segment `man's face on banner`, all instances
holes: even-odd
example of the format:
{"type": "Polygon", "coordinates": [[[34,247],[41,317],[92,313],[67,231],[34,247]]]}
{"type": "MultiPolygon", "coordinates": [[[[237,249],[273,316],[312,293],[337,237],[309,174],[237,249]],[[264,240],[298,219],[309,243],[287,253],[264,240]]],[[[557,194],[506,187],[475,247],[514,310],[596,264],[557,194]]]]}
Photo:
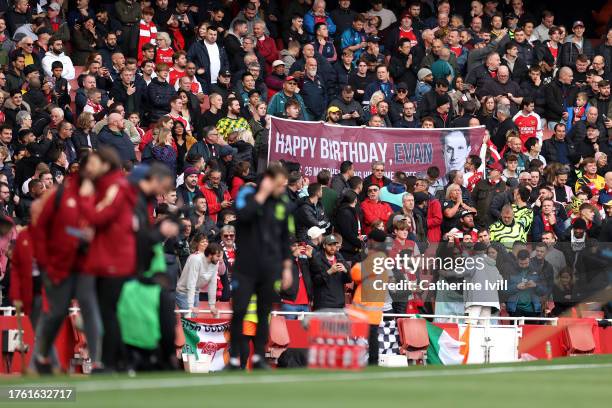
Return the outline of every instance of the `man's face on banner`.
{"type": "Polygon", "coordinates": [[[463,133],[459,131],[455,131],[447,134],[444,138],[443,150],[444,160],[447,172],[454,170],[464,170],[464,165],[470,150],[463,133]]]}

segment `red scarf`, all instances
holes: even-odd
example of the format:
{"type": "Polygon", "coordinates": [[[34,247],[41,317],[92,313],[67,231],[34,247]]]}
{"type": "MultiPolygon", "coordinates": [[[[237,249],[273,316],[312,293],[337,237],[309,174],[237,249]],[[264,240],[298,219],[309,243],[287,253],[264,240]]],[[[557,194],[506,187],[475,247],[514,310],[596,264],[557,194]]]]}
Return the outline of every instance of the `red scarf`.
{"type": "Polygon", "coordinates": [[[577,121],[581,120],[581,119],[585,113],[585,106],[581,107],[575,107],[574,110],[574,115],[573,122],[577,122],[577,121]]]}
{"type": "Polygon", "coordinates": [[[548,219],[544,214],[541,214],[543,223],[544,225],[544,231],[550,232],[554,232],[554,230],[548,219]]]}

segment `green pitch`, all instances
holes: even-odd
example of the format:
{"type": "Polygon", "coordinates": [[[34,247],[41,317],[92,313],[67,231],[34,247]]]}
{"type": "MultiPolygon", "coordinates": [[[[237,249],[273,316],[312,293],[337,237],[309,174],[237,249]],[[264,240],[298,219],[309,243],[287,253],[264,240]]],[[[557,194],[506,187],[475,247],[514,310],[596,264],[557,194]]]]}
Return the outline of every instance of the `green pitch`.
{"type": "Polygon", "coordinates": [[[56,377],[48,379],[32,378],[14,379],[0,378],[0,387],[5,388],[11,385],[63,385],[76,387],[76,402],[58,403],[43,402],[6,404],[6,400],[0,402],[1,407],[85,407],[124,408],[153,407],[176,408],[198,407],[333,408],[440,407],[481,407],[485,408],[518,407],[556,408],[563,407],[609,407],[612,399],[612,356],[591,356],[593,357],[559,359],[552,362],[542,361],[527,363],[481,366],[443,367],[413,367],[402,369],[390,369],[374,368],[359,372],[337,372],[305,370],[280,370],[262,373],[222,373],[203,375],[191,375],[182,373],[160,374],[140,374],[133,379],[123,375],[86,378],[56,377]]]}

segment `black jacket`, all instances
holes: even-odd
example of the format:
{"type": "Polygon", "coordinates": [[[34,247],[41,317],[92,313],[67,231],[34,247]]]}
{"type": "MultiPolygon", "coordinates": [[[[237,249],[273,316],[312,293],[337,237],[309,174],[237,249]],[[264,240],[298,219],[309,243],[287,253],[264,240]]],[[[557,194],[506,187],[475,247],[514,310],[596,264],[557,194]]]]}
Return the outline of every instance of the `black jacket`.
{"type": "Polygon", "coordinates": [[[149,121],[154,122],[164,115],[168,114],[170,111],[170,100],[176,93],[175,89],[167,82],[162,82],[157,78],[153,78],[148,86],[146,90],[146,99],[148,107],[149,121]]]}
{"type": "Polygon", "coordinates": [[[344,285],[351,282],[351,279],[348,266],[344,260],[344,258],[340,253],[336,253],[336,262],[344,264],[347,272],[339,272],[331,274],[327,273],[331,266],[325,255],[325,251],[321,251],[312,257],[311,274],[314,286],[314,294],[313,309],[316,310],[327,308],[342,308],[345,306],[344,285]]]}
{"type": "Polygon", "coordinates": [[[234,274],[248,276],[268,276],[273,281],[279,278],[283,261],[292,259],[289,244],[289,211],[288,200],[285,196],[278,198],[269,197],[263,204],[259,204],[254,198],[256,191],[255,187],[245,186],[239,193],[235,203],[235,209],[237,217],[236,226],[236,247],[241,249],[236,253],[236,260],[234,266],[234,274]]]}
{"type": "Polygon", "coordinates": [[[127,89],[121,80],[114,82],[112,87],[109,93],[109,97],[115,101],[121,103],[125,108],[125,113],[126,117],[135,112],[141,114],[141,104],[142,90],[137,89],[137,91],[131,95],[127,95],[127,89]]]}
{"type": "Polygon", "coordinates": [[[567,66],[571,68],[575,68],[576,58],[581,54],[585,54],[591,61],[594,55],[594,51],[591,43],[589,39],[583,38],[583,48],[581,53],[575,43],[571,42],[565,42],[560,48],[558,60],[558,66],[567,66]]]}
{"type": "MultiPolygon", "coordinates": [[[[89,147],[87,135],[82,129],[76,128],[72,137],[73,142],[77,151],[83,148],[87,148],[89,147]]],[[[97,136],[94,132],[90,132],[89,139],[91,143],[91,148],[96,151],[98,147],[98,141],[97,136]]]]}
{"type": "Polygon", "coordinates": [[[567,161],[571,162],[572,158],[575,157],[575,144],[566,137],[565,142],[558,142],[553,138],[546,140],[542,143],[541,155],[546,159],[547,163],[557,162],[561,163],[559,153],[560,144],[564,143],[567,147],[568,152],[567,157],[567,161]]]}
{"type": "Polygon", "coordinates": [[[309,301],[313,299],[313,284],[310,269],[310,264],[308,259],[302,258],[294,258],[292,261],[292,285],[287,289],[279,293],[282,299],[291,301],[295,301],[298,293],[300,280],[299,275],[301,271],[305,287],[309,301]]]}
{"type": "Polygon", "coordinates": [[[413,62],[409,68],[406,68],[408,57],[409,56],[402,53],[400,53],[391,57],[389,64],[389,71],[396,84],[402,82],[406,83],[410,95],[414,94],[417,82],[417,76],[415,70],[419,66],[414,61],[414,55],[413,58],[413,62]]]}
{"type": "Polygon", "coordinates": [[[512,120],[512,117],[508,117],[508,118],[498,125],[495,132],[491,138],[491,140],[495,145],[498,151],[501,152],[506,144],[506,135],[508,131],[513,130],[518,130],[517,126],[516,126],[512,120]]]}
{"type": "MultiPolygon", "coordinates": [[[[202,67],[205,71],[203,75],[200,79],[208,84],[212,83],[210,72],[210,58],[205,44],[200,40],[193,43],[190,47],[187,54],[188,59],[196,64],[197,67],[202,67]]],[[[230,69],[229,61],[225,50],[222,46],[218,46],[219,50],[220,68],[220,72],[226,71],[230,69]]]]}
{"type": "Polygon", "coordinates": [[[477,211],[475,221],[478,226],[488,226],[496,220],[489,211],[489,209],[495,196],[504,192],[506,188],[505,184],[502,180],[493,186],[487,179],[483,179],[476,184],[471,194],[471,198],[477,211]]]}
{"type": "Polygon", "coordinates": [[[340,251],[344,258],[352,262],[357,262],[361,261],[364,247],[363,242],[359,238],[359,230],[358,228],[359,214],[356,207],[352,207],[347,204],[342,204],[335,214],[335,231],[339,233],[342,237],[342,245],[340,251]]]}
{"type": "Polygon", "coordinates": [[[567,107],[573,106],[579,89],[575,86],[562,85],[558,80],[553,80],[544,87],[544,95],[546,106],[543,117],[549,121],[558,122],[560,121],[563,113],[567,107]]]}
{"type": "Polygon", "coordinates": [[[311,227],[316,226],[323,229],[327,229],[329,226],[329,221],[322,204],[320,200],[315,206],[308,198],[304,198],[303,200],[297,203],[297,208],[294,213],[296,229],[296,236],[298,240],[305,241],[308,237],[307,232],[311,227]]]}

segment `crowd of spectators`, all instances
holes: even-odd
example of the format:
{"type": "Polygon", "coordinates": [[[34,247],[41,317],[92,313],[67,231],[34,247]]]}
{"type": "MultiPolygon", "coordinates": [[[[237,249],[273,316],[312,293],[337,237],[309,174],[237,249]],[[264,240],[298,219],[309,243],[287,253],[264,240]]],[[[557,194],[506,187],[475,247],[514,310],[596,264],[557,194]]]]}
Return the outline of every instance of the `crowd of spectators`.
{"type": "MultiPolygon", "coordinates": [[[[300,163],[283,163],[288,172],[286,199],[292,209],[294,273],[293,285],[279,296],[282,311],[302,311],[344,307],[351,289],[351,266],[365,259],[368,236],[386,235],[394,253],[431,254],[454,258],[483,255],[494,271],[508,281],[508,290],[493,294],[483,303],[473,294],[449,290],[412,292],[400,299],[389,294],[384,310],[483,315],[505,313],[516,316],[558,315],[608,285],[605,243],[612,239],[612,104],[609,97],[612,74],[612,26],[595,42],[585,37],[584,21],[562,25],[551,12],[525,0],[453,2],[339,0],[333,10],[323,0],[177,1],[12,0],[0,12],[0,180],[0,266],[3,301],[24,300],[43,339],[55,333],[72,296],[88,311],[87,336],[100,353],[105,365],[113,367],[118,358],[116,304],[126,280],[149,269],[144,235],[160,235],[167,267],[167,287],[181,310],[199,306],[200,297],[216,315],[218,301],[231,301],[232,268],[236,257],[236,207],[246,186],[255,186],[266,167],[270,116],[348,126],[411,128],[487,127],[481,150],[468,156],[464,164],[442,177],[436,166],[419,175],[408,168],[390,175],[382,162],[372,163],[372,173],[363,179],[354,175],[354,163],[345,161],[336,169],[323,170],[312,180],[300,173],[300,163]],[[57,307],[40,319],[42,286],[57,307]],[[175,234],[162,220],[177,218],[181,231],[175,234]]],[[[442,269],[419,271],[419,277],[448,282],[483,278],[442,269]]],[[[49,341],[35,347],[42,364],[50,353],[49,341]]]]}

